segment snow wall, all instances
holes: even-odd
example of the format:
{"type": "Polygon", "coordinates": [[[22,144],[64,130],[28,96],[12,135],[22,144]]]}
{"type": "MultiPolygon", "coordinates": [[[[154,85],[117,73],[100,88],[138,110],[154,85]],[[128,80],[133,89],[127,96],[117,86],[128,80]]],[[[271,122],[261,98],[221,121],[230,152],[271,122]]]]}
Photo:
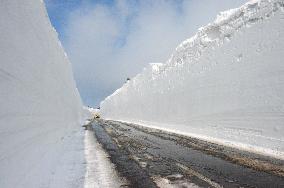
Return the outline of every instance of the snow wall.
{"type": "Polygon", "coordinates": [[[264,0],[262,1],[251,1],[239,8],[220,13],[214,22],[199,29],[195,36],[181,43],[170,58],[165,64],[151,64],[140,74],[124,85],[101,103],[101,114],[103,118],[136,123],[176,132],[244,149],[284,158],[284,56],[284,0],[264,0]]]}
{"type": "Polygon", "coordinates": [[[44,4],[41,0],[1,0],[0,5],[0,99],[0,188],[33,187],[78,187],[83,186],[85,169],[83,164],[84,158],[84,136],[80,126],[83,113],[80,96],[76,88],[72,73],[71,66],[59,41],[56,32],[51,25],[44,4]]]}

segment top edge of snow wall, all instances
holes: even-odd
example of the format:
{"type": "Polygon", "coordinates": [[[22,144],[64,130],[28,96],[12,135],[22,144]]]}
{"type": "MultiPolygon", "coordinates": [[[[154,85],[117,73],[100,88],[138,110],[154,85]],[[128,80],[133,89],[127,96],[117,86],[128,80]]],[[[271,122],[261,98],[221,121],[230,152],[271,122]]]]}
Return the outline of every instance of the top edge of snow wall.
{"type": "Polygon", "coordinates": [[[134,78],[125,84],[113,94],[101,102],[101,108],[100,112],[103,118],[143,124],[181,133],[264,154],[284,159],[284,66],[283,62],[284,54],[284,0],[261,0],[249,2],[239,8],[220,13],[215,21],[199,29],[195,35],[181,43],[167,62],[162,65],[150,65],[134,78]]]}
{"type": "Polygon", "coordinates": [[[0,4],[0,56],[1,60],[0,75],[0,145],[0,188],[13,187],[78,187],[83,186],[83,177],[85,172],[83,164],[84,154],[83,132],[80,126],[84,113],[82,109],[82,103],[74,81],[71,65],[58,39],[57,33],[50,23],[43,1],[37,0],[22,1],[18,0],[2,0],[0,4]]]}

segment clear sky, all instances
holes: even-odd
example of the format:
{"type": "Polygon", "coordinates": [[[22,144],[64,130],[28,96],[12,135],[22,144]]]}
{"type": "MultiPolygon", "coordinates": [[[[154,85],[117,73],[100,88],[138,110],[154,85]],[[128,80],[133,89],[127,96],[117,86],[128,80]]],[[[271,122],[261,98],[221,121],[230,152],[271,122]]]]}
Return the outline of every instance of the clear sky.
{"type": "Polygon", "coordinates": [[[205,25],[214,20],[219,12],[232,8],[235,8],[247,2],[247,0],[45,0],[49,16],[52,23],[55,28],[72,64],[76,83],[84,103],[86,105],[97,107],[99,102],[119,88],[125,82],[127,77],[131,78],[144,69],[149,63],[158,62],[165,63],[178,44],[195,34],[198,28],[205,25]]]}

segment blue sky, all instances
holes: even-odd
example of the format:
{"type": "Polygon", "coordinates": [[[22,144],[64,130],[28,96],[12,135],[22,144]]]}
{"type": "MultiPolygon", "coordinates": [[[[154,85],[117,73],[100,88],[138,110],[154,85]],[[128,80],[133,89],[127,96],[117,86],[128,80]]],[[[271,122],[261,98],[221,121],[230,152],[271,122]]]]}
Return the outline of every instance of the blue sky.
{"type": "Polygon", "coordinates": [[[198,28],[207,24],[213,21],[219,12],[242,5],[247,0],[136,0],[45,0],[48,12],[51,22],[55,28],[72,64],[75,79],[81,96],[85,105],[97,107],[102,100],[124,84],[127,77],[132,78],[150,63],[156,62],[165,63],[178,44],[195,34],[198,28]]]}
{"type": "Polygon", "coordinates": [[[46,0],[45,2],[49,16],[50,19],[53,25],[56,29],[59,34],[60,38],[64,35],[63,32],[64,28],[66,25],[68,14],[71,11],[73,11],[80,6],[82,1],[78,0],[63,1],[53,0],[46,0]]]}
{"type": "Polygon", "coordinates": [[[64,36],[64,29],[68,23],[68,17],[70,13],[78,9],[84,5],[85,3],[89,3],[93,6],[96,4],[104,4],[108,6],[112,6],[114,2],[113,0],[97,0],[93,1],[75,0],[45,0],[46,7],[50,18],[51,22],[56,29],[58,33],[61,40],[63,40],[64,36]]]}

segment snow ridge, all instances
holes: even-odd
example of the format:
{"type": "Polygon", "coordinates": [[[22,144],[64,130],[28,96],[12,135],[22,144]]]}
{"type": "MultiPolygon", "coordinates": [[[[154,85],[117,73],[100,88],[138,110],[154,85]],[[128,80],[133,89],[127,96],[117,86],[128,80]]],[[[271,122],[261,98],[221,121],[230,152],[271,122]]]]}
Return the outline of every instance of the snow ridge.
{"type": "Polygon", "coordinates": [[[253,150],[277,157],[284,158],[284,75],[284,66],[282,62],[284,47],[284,0],[253,0],[238,8],[220,13],[214,22],[199,29],[196,35],[186,40],[178,46],[173,54],[165,64],[152,64],[118,90],[101,102],[101,113],[103,118],[145,124],[198,137],[249,150],[253,150]]]}

